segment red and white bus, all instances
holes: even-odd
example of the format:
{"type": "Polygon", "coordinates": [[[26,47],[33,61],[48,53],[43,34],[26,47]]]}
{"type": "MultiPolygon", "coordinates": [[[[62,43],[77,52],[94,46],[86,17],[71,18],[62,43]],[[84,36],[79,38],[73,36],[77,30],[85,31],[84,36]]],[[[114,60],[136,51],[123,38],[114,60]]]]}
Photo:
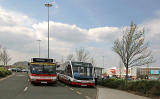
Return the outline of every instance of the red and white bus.
{"type": "Polygon", "coordinates": [[[29,79],[31,83],[46,83],[44,84],[51,83],[56,83],[57,78],[56,73],[56,64],[57,63],[53,62],[53,59],[41,58],[32,58],[30,65],[29,63],[30,68],[29,79]]]}
{"type": "Polygon", "coordinates": [[[95,84],[94,75],[93,70],[94,72],[94,69],[91,63],[82,62],[78,62],[68,61],[64,63],[65,64],[60,65],[59,70],[61,70],[58,76],[58,79],[63,82],[70,85],[83,86],[94,86],[95,84]]]}

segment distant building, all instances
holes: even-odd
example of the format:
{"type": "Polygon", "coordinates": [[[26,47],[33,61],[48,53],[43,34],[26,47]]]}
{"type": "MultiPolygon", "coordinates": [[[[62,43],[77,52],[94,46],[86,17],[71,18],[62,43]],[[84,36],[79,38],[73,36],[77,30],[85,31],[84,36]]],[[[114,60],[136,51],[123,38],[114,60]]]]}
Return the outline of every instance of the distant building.
{"type": "Polygon", "coordinates": [[[160,67],[138,67],[137,70],[137,78],[146,79],[154,79],[152,80],[156,79],[155,80],[160,78],[160,67]]]}
{"type": "Polygon", "coordinates": [[[100,67],[94,67],[94,71],[97,75],[98,77],[102,77],[101,76],[104,72],[104,68],[100,67]]]}
{"type": "Polygon", "coordinates": [[[109,76],[118,75],[119,75],[119,73],[117,69],[117,67],[112,67],[107,69],[106,68],[106,72],[109,76]]]}
{"type": "MultiPolygon", "coordinates": [[[[128,76],[132,77],[134,79],[159,79],[160,77],[160,67],[131,67],[133,68],[129,68],[128,71],[128,76]]],[[[123,68],[111,67],[112,68],[108,68],[106,71],[107,74],[111,76],[116,76],[122,78],[124,78],[126,74],[126,69],[124,66],[123,68]]]]}

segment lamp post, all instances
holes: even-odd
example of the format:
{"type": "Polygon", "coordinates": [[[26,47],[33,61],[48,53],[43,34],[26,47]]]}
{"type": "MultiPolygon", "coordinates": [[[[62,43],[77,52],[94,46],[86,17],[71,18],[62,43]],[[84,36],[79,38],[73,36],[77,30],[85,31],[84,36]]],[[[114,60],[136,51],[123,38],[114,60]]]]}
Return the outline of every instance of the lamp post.
{"type": "Polygon", "coordinates": [[[41,40],[37,40],[39,43],[39,59],[40,57],[40,44],[41,40]]]}
{"type": "Polygon", "coordinates": [[[48,3],[46,3],[45,6],[48,7],[48,59],[49,57],[49,7],[52,7],[52,4],[48,3]]]}
{"type": "Polygon", "coordinates": [[[104,66],[104,56],[102,56],[103,68],[104,66]]]}

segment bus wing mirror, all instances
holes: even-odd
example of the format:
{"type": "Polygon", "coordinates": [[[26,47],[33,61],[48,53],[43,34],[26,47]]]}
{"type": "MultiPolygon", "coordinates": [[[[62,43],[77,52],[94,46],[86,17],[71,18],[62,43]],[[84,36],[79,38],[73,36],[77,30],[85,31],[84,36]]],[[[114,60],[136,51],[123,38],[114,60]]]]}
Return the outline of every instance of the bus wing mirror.
{"type": "Polygon", "coordinates": [[[55,66],[58,68],[61,66],[59,65],[55,66]]]}
{"type": "Polygon", "coordinates": [[[28,66],[30,66],[30,63],[28,63],[28,66]]]}

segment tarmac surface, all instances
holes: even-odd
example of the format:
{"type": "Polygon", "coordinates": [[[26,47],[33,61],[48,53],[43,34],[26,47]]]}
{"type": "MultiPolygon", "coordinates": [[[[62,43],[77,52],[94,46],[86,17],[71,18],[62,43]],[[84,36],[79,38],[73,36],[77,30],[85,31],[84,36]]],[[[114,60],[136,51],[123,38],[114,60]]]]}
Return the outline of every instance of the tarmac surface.
{"type": "Polygon", "coordinates": [[[11,77],[9,77],[6,79],[0,80],[0,99],[96,99],[96,88],[92,88],[74,87],[68,86],[60,82],[56,82],[58,83],[54,85],[33,85],[28,81],[28,77],[26,73],[14,73],[16,74],[11,77]]]}

